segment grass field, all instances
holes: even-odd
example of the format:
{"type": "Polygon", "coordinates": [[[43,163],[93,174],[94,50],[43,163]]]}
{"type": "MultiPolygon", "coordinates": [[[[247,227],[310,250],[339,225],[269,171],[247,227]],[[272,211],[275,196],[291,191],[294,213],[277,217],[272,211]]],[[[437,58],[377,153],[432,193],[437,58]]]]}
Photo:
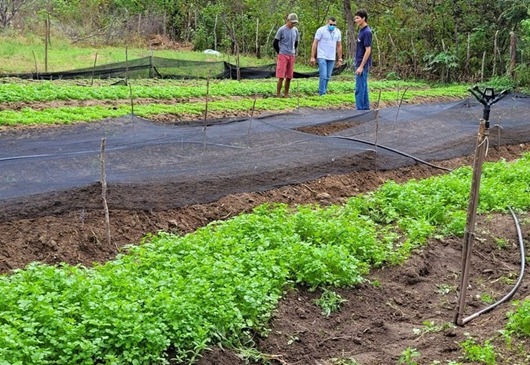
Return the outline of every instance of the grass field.
{"type": "MultiPolygon", "coordinates": [[[[83,68],[92,67],[97,60],[97,65],[118,62],[144,57],[154,56],[196,61],[226,61],[234,64],[238,61],[234,55],[222,54],[218,57],[198,51],[192,51],[187,47],[176,49],[160,49],[146,45],[142,48],[138,47],[84,46],[73,44],[67,40],[59,38],[52,38],[52,42],[48,49],[48,65],[47,72],[55,72],[83,68]]],[[[43,39],[33,35],[21,36],[0,35],[0,57],[2,61],[0,67],[0,73],[16,73],[45,72],[45,48],[43,39]]],[[[249,56],[241,56],[239,61],[242,66],[256,66],[275,62],[275,59],[265,58],[259,59],[249,56]]]]}

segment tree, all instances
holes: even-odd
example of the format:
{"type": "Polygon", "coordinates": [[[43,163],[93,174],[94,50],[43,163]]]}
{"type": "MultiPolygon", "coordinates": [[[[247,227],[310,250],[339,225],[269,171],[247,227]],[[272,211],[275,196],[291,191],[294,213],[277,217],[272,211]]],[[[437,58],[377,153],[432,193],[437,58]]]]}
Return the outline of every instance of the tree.
{"type": "Polygon", "coordinates": [[[3,29],[9,26],[11,22],[24,7],[28,7],[35,3],[35,0],[0,0],[0,28],[3,29]]]}
{"type": "Polygon", "coordinates": [[[191,42],[197,50],[212,48],[225,53],[238,53],[274,57],[272,42],[276,30],[283,24],[288,13],[296,12],[301,20],[298,26],[301,36],[299,47],[299,64],[308,61],[315,30],[324,24],[329,16],[335,16],[343,33],[344,56],[353,57],[356,44],[356,30],[353,18],[354,6],[368,9],[369,23],[374,33],[374,71],[382,76],[391,72],[399,77],[416,77],[449,80],[476,80],[478,73],[504,75],[509,62],[510,30],[520,39],[518,46],[519,58],[530,54],[528,25],[530,0],[366,0],[352,4],[351,0],[84,0],[0,0],[0,29],[8,27],[15,23],[25,25],[31,31],[42,32],[42,22],[33,21],[45,10],[46,16],[50,15],[54,29],[59,29],[73,41],[90,39],[92,43],[110,43],[121,44],[162,33],[177,42],[191,42]]]}
{"type": "Polygon", "coordinates": [[[355,28],[353,13],[351,9],[351,0],[343,0],[343,5],[345,17],[347,28],[349,34],[348,43],[346,49],[349,51],[348,56],[354,59],[354,55],[356,47],[355,28]]]}

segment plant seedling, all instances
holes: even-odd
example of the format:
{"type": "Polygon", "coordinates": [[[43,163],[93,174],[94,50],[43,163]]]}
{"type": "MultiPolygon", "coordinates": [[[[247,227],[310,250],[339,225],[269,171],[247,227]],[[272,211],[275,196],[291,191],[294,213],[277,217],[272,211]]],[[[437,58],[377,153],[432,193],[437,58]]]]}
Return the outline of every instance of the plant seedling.
{"type": "Polygon", "coordinates": [[[338,311],[343,303],[348,301],[335,292],[325,288],[320,298],[314,301],[322,310],[322,314],[328,316],[332,313],[338,311]]]}

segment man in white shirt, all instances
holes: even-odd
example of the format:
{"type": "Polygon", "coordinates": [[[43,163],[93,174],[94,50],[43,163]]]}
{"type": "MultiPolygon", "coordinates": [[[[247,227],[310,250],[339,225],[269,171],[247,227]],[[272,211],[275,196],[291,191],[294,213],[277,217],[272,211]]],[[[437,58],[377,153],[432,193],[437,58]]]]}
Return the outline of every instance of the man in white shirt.
{"type": "Polygon", "coordinates": [[[328,83],[331,77],[332,72],[335,65],[340,66],[342,63],[342,53],[341,32],[336,26],[336,20],[334,17],[330,17],[327,24],[319,28],[316,32],[312,46],[310,64],[313,65],[318,62],[319,72],[319,96],[326,95],[328,83]],[[338,61],[336,62],[337,57],[338,61]]]}

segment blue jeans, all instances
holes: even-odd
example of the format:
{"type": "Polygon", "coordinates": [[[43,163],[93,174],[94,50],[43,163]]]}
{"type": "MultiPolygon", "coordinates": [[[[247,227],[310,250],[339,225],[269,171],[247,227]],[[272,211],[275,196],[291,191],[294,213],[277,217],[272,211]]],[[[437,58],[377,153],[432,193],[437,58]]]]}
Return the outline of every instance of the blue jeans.
{"type": "Polygon", "coordinates": [[[361,75],[356,74],[355,81],[355,102],[357,110],[369,110],[370,106],[368,90],[368,76],[369,68],[365,66],[361,75]]]}
{"type": "Polygon", "coordinates": [[[327,91],[327,86],[330,79],[335,64],[335,60],[329,60],[322,58],[317,58],[317,60],[319,71],[319,95],[324,95],[327,91]]]}

